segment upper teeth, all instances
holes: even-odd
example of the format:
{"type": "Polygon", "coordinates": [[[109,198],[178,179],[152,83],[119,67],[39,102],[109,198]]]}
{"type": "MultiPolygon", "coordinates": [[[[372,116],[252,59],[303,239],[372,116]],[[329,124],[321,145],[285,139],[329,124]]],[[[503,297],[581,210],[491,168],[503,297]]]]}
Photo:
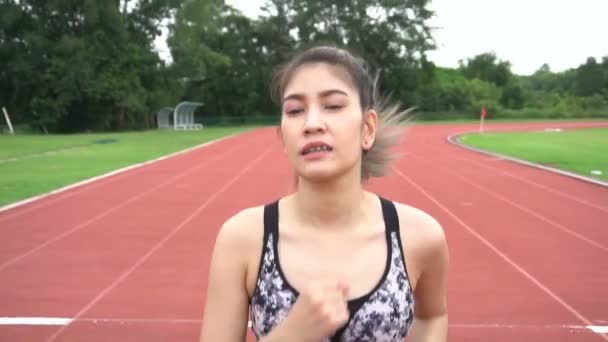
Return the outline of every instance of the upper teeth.
{"type": "Polygon", "coordinates": [[[327,146],[323,145],[324,146],[317,146],[310,148],[305,151],[305,153],[309,153],[323,151],[328,151],[331,149],[327,146]]]}

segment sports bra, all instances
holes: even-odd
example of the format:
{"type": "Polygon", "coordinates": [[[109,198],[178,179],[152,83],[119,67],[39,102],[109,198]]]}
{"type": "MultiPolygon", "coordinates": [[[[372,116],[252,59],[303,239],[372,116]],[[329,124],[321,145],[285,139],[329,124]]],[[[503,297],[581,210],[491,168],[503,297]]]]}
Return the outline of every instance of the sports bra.
{"type": "MultiPolygon", "coordinates": [[[[365,295],[348,301],[349,321],[335,335],[322,342],[395,342],[404,340],[413,321],[415,302],[406,266],[399,230],[399,221],[394,203],[380,197],[384,221],[387,246],[387,257],[383,274],[376,286],[365,295]]],[[[278,228],[278,201],[264,206],[264,229],[263,246],[255,289],[250,300],[251,328],[258,340],[267,334],[285,318],[296,301],[299,292],[288,283],[281,268],[278,256],[279,233],[278,228]]]]}

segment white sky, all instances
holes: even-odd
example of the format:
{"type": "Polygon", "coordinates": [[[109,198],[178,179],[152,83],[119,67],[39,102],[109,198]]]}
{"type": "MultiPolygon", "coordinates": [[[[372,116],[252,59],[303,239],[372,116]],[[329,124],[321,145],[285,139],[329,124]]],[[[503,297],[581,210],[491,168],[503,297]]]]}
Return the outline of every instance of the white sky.
{"type": "MultiPolygon", "coordinates": [[[[429,58],[439,66],[458,67],[458,59],[465,59],[484,52],[494,51],[500,59],[509,60],[512,65],[512,71],[517,74],[531,74],[544,63],[548,63],[553,71],[560,71],[580,65],[591,55],[599,59],[608,54],[608,0],[432,0],[430,8],[437,13],[429,23],[438,28],[433,35],[438,46],[437,50],[428,53],[429,58]]],[[[265,0],[225,0],[252,18],[260,13],[259,8],[265,0]]]]}

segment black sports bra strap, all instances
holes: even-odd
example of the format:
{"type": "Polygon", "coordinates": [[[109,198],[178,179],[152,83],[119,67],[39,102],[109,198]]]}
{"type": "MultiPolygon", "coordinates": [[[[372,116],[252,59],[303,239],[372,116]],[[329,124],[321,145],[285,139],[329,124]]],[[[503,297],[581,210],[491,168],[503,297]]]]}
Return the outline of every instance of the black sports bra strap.
{"type": "Polygon", "coordinates": [[[265,205],[264,210],[264,243],[266,243],[268,237],[271,233],[275,233],[275,236],[278,229],[278,201],[276,201],[265,205]]]}
{"type": "MultiPolygon", "coordinates": [[[[275,201],[264,206],[264,236],[267,237],[271,233],[276,233],[278,230],[278,201],[275,201]]],[[[399,231],[399,221],[397,211],[393,202],[382,197],[380,197],[383,215],[387,229],[390,231],[399,231]]]]}
{"type": "Polygon", "coordinates": [[[254,306],[253,305],[252,299],[259,294],[259,287],[260,277],[262,273],[265,257],[268,252],[269,248],[268,243],[270,235],[275,228],[278,227],[278,202],[273,202],[265,205],[263,215],[263,228],[264,232],[263,233],[262,248],[260,256],[259,263],[257,271],[256,283],[254,292],[251,297],[250,306],[254,306]]]}
{"type": "Polygon", "coordinates": [[[384,198],[380,197],[382,208],[384,218],[387,231],[390,232],[399,232],[399,221],[397,211],[395,206],[393,202],[384,198]]]}

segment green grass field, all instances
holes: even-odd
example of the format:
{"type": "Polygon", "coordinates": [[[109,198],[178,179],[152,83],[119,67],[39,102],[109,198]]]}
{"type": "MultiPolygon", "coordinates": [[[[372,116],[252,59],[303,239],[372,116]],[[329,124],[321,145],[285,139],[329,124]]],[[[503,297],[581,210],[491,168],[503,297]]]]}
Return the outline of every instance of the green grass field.
{"type": "Polygon", "coordinates": [[[558,132],[531,132],[469,134],[461,137],[460,141],[467,145],[537,163],[542,165],[549,166],[568,171],[603,181],[608,181],[608,128],[583,129],[569,130],[558,132]],[[601,175],[592,173],[592,171],[601,171],[601,175]]]}
{"type": "Polygon", "coordinates": [[[14,136],[0,135],[0,206],[43,193],[95,176],[137,163],[143,162],[225,136],[254,128],[250,126],[235,127],[207,128],[200,131],[153,131],[130,133],[88,134],[66,135],[18,135],[14,136]]]}
{"type": "MultiPolygon", "coordinates": [[[[487,124],[520,123],[524,122],[532,124],[535,123],[558,122],[566,123],[567,122],[606,122],[606,118],[592,118],[570,119],[553,118],[549,119],[537,118],[519,118],[515,119],[503,118],[495,118],[486,121],[487,124]]],[[[437,125],[454,124],[458,125],[463,124],[472,124],[479,125],[480,119],[468,119],[464,118],[460,119],[450,119],[432,120],[426,119],[422,118],[416,118],[412,123],[416,125],[437,125]]]]}

